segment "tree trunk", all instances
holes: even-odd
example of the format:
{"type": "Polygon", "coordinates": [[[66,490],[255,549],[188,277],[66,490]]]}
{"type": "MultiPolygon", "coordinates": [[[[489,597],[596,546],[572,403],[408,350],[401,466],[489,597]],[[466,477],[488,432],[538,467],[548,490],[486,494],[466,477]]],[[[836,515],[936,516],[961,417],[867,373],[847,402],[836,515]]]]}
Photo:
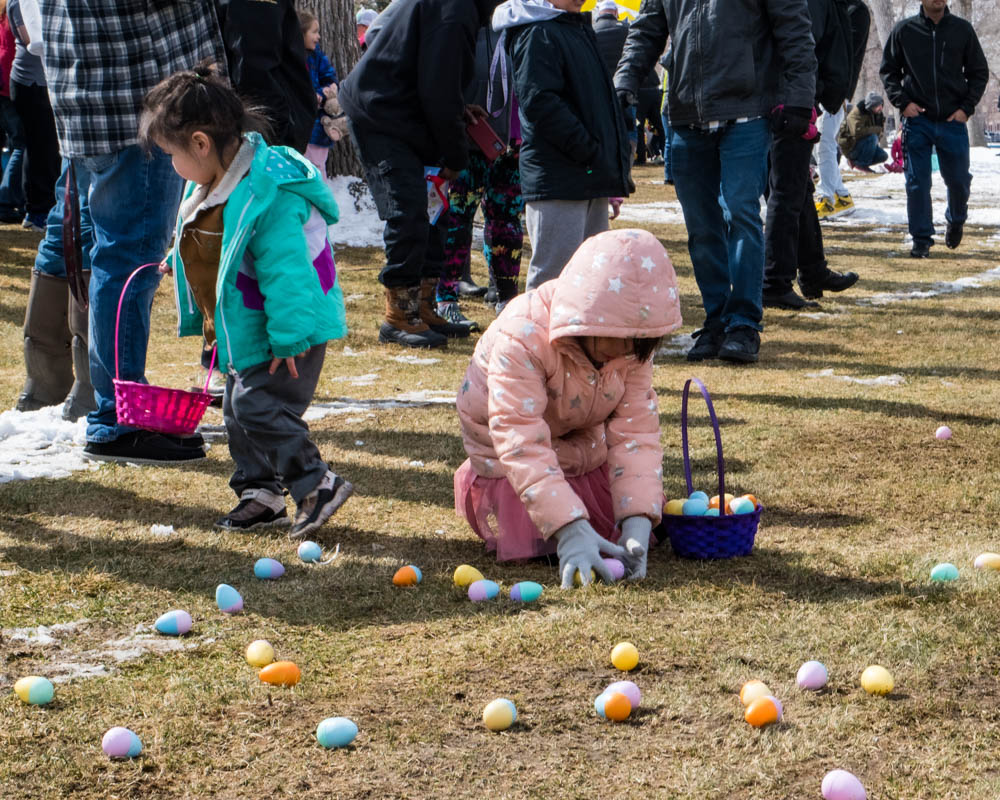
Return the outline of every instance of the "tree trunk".
{"type": "MultiPolygon", "coordinates": [[[[354,5],[353,0],[313,0],[309,2],[299,3],[298,7],[311,11],[318,18],[320,29],[320,46],[329,58],[341,81],[353,69],[360,56],[360,50],[357,42],[354,5]]],[[[344,175],[361,176],[361,166],[349,137],[345,137],[331,147],[326,169],[329,176],[344,175]]]]}

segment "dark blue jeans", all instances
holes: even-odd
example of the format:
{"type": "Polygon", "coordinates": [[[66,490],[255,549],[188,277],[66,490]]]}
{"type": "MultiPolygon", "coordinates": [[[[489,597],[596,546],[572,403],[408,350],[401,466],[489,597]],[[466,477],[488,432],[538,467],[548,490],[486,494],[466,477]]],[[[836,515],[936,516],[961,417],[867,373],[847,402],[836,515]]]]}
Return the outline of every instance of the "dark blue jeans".
{"type": "Polygon", "coordinates": [[[10,213],[16,211],[23,212],[25,202],[23,184],[23,158],[25,145],[23,127],[12,101],[7,97],[0,97],[0,126],[6,135],[10,155],[4,167],[0,192],[0,211],[10,213]]]}
{"type": "Polygon", "coordinates": [[[668,183],[673,183],[673,177],[671,163],[671,130],[667,113],[664,110],[661,115],[664,133],[664,146],[663,150],[664,172],[664,180],[668,183]]]}
{"type": "Polygon", "coordinates": [[[762,330],[762,288],[764,261],[763,228],[760,215],[760,198],[764,191],[770,135],[768,120],[762,119],[727,125],[711,131],[682,126],[670,129],[671,166],[688,233],[688,247],[706,315],[705,326],[722,326],[727,332],[742,326],[762,330]]]}
{"type": "Polygon", "coordinates": [[[858,166],[867,167],[885,162],[888,157],[886,151],[880,148],[878,142],[878,136],[874,134],[870,134],[857,142],[854,148],[848,156],[849,160],[854,164],[858,166]]]}
{"type": "Polygon", "coordinates": [[[969,170],[970,161],[968,132],[965,124],[960,122],[933,122],[922,116],[903,119],[903,142],[909,231],[915,243],[933,244],[934,229],[931,200],[931,148],[936,149],[941,176],[946,183],[948,202],[945,216],[948,223],[965,223],[972,177],[969,170]]]}

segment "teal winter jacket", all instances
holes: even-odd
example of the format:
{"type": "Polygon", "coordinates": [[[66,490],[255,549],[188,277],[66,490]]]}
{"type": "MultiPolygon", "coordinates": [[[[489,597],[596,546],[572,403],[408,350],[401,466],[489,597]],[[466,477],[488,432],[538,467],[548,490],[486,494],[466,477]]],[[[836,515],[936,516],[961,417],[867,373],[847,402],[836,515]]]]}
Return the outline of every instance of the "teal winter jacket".
{"type": "MultiPolygon", "coordinates": [[[[289,147],[269,147],[256,132],[244,136],[255,147],[250,170],[229,195],[223,214],[223,231],[216,291],[215,326],[220,370],[238,371],[266,361],[298,355],[313,346],[347,335],[343,296],[338,282],[327,227],[338,221],[338,207],[317,168],[289,147]]],[[[201,335],[203,319],[186,280],[179,248],[175,246],[168,260],[173,270],[180,336],[201,335]]],[[[196,191],[197,185],[189,182],[184,193],[185,200],[196,191]]],[[[175,241],[180,242],[183,220],[178,218],[175,241]]]]}

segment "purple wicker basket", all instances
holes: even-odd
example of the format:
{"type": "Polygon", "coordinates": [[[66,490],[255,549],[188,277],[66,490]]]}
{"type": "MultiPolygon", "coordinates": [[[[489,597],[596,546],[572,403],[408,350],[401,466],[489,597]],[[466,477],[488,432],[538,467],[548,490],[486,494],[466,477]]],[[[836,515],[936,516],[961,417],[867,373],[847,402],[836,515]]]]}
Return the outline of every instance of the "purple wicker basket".
{"type": "MultiPolygon", "coordinates": [[[[726,513],[725,502],[720,502],[719,516],[703,516],[663,515],[663,521],[673,550],[680,557],[696,559],[717,559],[750,555],[763,508],[759,505],[753,513],[741,514],[726,513]]],[[[715,437],[720,498],[725,498],[724,462],[719,423],[709,394],[703,383],[698,378],[691,378],[685,383],[682,401],[681,424],[684,467],[688,496],[694,491],[690,460],[688,436],[688,400],[692,382],[697,386],[706,402],[715,437]]]]}

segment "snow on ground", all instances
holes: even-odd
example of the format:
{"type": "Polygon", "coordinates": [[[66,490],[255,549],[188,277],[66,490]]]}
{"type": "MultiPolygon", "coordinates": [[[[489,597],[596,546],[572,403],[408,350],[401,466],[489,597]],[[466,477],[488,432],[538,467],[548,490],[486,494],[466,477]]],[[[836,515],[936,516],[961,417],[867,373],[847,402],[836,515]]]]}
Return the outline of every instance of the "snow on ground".
{"type": "Polygon", "coordinates": [[[335,177],[327,181],[333,193],[339,209],[340,217],[337,223],[329,227],[329,234],[334,246],[371,247],[381,247],[383,242],[382,236],[384,223],[379,220],[373,199],[365,184],[355,177],[335,177]]]}
{"type": "Polygon", "coordinates": [[[59,478],[68,476],[73,471],[91,468],[95,466],[84,458],[82,447],[85,443],[86,421],[68,422],[61,418],[61,405],[30,412],[11,410],[0,413],[0,483],[35,478],[59,478]]]}
{"type": "Polygon", "coordinates": [[[903,376],[895,374],[870,378],[861,378],[845,375],[837,375],[832,368],[828,368],[815,372],[808,372],[804,374],[808,378],[824,378],[844,382],[862,385],[877,386],[896,386],[904,384],[906,382],[903,376]]]}
{"type": "Polygon", "coordinates": [[[1000,281],[1000,266],[972,276],[961,277],[953,281],[943,281],[932,283],[928,289],[915,289],[904,291],[888,293],[880,293],[858,298],[857,303],[861,305],[883,306],[890,303],[908,300],[926,299],[946,294],[952,294],[972,288],[979,288],[990,283],[1000,281]]]}

